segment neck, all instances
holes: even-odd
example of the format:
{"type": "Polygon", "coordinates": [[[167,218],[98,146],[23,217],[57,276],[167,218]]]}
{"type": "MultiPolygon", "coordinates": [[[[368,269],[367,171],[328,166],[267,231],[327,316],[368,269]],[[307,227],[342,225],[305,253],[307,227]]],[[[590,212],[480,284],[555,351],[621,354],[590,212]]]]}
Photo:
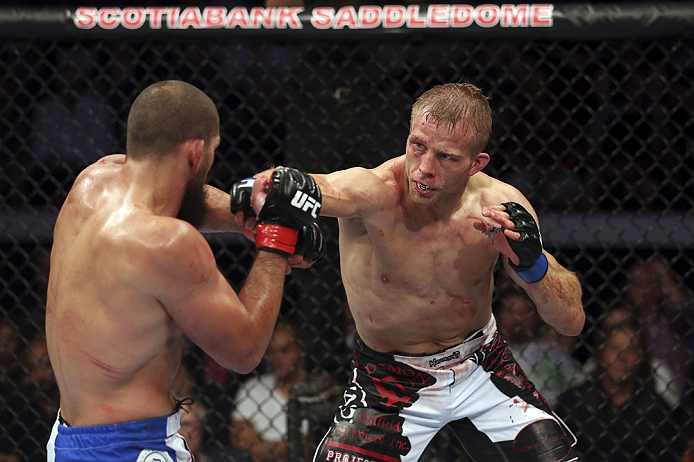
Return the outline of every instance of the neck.
{"type": "Polygon", "coordinates": [[[131,160],[127,158],[123,168],[124,174],[129,179],[128,196],[134,204],[138,204],[147,208],[157,215],[164,216],[177,216],[186,187],[188,173],[174,157],[158,162],[131,160]]]}

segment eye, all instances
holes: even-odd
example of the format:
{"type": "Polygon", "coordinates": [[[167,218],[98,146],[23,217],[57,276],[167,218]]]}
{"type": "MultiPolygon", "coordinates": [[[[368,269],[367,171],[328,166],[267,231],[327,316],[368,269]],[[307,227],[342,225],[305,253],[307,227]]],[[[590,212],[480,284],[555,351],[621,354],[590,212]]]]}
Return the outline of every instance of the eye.
{"type": "Polygon", "coordinates": [[[437,157],[443,160],[449,161],[456,162],[459,160],[459,157],[445,153],[439,153],[438,152],[437,157]]]}
{"type": "Polygon", "coordinates": [[[426,152],[426,147],[421,142],[417,141],[413,141],[410,143],[411,145],[414,153],[418,155],[422,154],[422,153],[426,152]]]}

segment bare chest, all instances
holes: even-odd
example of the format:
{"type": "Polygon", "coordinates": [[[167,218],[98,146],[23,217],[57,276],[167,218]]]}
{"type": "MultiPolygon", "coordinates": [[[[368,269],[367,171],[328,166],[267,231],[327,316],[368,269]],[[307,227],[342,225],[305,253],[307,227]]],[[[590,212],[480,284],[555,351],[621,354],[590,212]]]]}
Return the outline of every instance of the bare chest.
{"type": "Polygon", "coordinates": [[[367,228],[374,255],[374,267],[379,271],[378,278],[407,283],[411,289],[419,286],[447,288],[454,294],[464,287],[477,285],[481,279],[487,276],[490,268],[496,260],[497,252],[487,237],[474,229],[472,220],[461,219],[444,223],[437,223],[420,226],[411,226],[403,222],[395,222],[389,228],[379,227],[367,228]]]}

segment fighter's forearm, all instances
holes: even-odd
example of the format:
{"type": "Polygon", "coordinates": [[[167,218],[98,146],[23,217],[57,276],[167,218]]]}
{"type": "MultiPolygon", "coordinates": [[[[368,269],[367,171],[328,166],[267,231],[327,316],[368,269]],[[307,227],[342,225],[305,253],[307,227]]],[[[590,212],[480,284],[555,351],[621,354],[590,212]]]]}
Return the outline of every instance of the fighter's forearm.
{"type": "Polygon", "coordinates": [[[222,232],[242,232],[241,225],[237,223],[230,211],[230,199],[229,194],[219,189],[209,185],[205,185],[205,205],[206,209],[202,224],[199,228],[200,231],[205,233],[222,232]]]}
{"type": "Polygon", "coordinates": [[[585,321],[585,315],[582,303],[582,290],[578,278],[572,273],[559,264],[553,256],[545,251],[549,265],[547,273],[540,281],[533,283],[525,283],[515,275],[513,279],[522,286],[528,295],[534,302],[541,317],[561,334],[571,336],[577,335],[582,331],[585,321]]]}
{"type": "Polygon", "coordinates": [[[245,354],[252,363],[259,363],[269,344],[281,304],[287,263],[286,259],[277,254],[260,250],[244,284],[238,295],[239,299],[244,305],[248,314],[248,323],[245,330],[247,348],[245,354]]]}

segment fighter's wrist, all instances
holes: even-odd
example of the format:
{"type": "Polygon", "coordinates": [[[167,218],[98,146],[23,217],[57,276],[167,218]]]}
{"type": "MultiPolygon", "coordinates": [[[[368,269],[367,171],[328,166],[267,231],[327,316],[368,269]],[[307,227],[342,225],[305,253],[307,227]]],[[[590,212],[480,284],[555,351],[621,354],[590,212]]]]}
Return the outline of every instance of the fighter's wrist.
{"type": "Polygon", "coordinates": [[[532,283],[540,281],[547,274],[549,263],[543,252],[540,256],[530,268],[526,269],[522,269],[515,265],[509,261],[510,266],[523,281],[528,283],[532,283]]]}

